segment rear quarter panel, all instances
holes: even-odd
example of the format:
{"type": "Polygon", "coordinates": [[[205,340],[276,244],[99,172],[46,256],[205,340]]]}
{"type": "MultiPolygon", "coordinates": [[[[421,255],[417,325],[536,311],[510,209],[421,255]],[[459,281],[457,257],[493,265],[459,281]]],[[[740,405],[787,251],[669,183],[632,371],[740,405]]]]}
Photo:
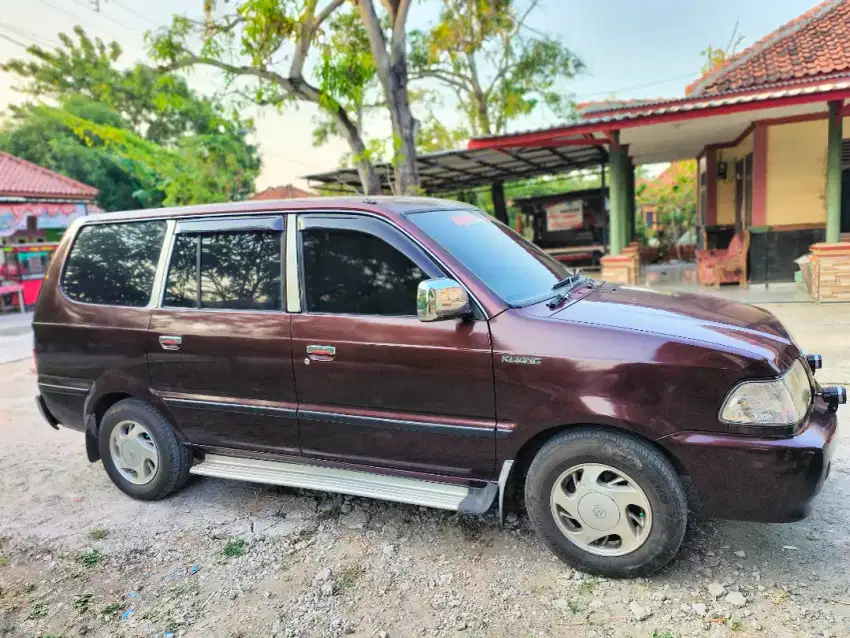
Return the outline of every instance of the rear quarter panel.
{"type": "Polygon", "coordinates": [[[97,397],[109,392],[119,392],[136,395],[149,392],[150,380],[146,359],[147,335],[151,309],[95,305],[75,302],[67,298],[60,289],[62,269],[74,237],[79,229],[78,223],[64,237],[51,262],[40,293],[33,321],[34,343],[40,392],[50,410],[65,428],[85,430],[84,412],[92,410],[97,397]],[[60,387],[73,387],[85,389],[85,393],[72,394],[56,391],[60,387]]]}

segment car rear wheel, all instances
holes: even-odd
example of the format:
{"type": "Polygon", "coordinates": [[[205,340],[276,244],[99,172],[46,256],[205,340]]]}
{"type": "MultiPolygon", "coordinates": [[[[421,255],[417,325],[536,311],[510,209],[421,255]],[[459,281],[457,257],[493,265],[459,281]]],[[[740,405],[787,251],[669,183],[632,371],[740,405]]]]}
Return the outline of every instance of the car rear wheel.
{"type": "Polygon", "coordinates": [[[191,450],[180,443],[170,423],[156,408],[138,399],[124,399],[108,409],[101,421],[98,439],[100,455],[106,472],[117,487],[130,496],[143,500],[155,500],[163,498],[180,488],[187,480],[192,463],[191,450]]]}
{"type": "Polygon", "coordinates": [[[601,429],[581,428],[558,435],[544,445],[531,463],[525,484],[525,502],[532,526],[546,546],[568,564],[586,572],[613,577],[631,577],[649,574],[660,570],[674,557],[682,542],[687,526],[687,499],[679,477],[666,458],[648,444],[626,434],[601,429]]]}

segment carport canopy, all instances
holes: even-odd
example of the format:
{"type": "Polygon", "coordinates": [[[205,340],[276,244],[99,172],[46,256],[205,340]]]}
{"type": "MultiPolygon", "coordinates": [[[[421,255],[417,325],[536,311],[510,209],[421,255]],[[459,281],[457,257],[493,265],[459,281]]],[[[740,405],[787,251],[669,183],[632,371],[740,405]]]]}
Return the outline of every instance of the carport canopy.
{"type": "MultiPolygon", "coordinates": [[[[422,154],[416,156],[422,190],[429,194],[448,193],[476,187],[495,185],[528,178],[599,167],[608,161],[608,153],[602,143],[596,144],[591,142],[586,145],[567,147],[528,146],[512,149],[455,150],[422,154]]],[[[312,184],[319,183],[329,190],[352,191],[361,192],[361,182],[356,168],[343,168],[338,170],[304,176],[312,184]]],[[[393,169],[391,164],[384,163],[376,166],[386,191],[391,192],[393,169]]]]}

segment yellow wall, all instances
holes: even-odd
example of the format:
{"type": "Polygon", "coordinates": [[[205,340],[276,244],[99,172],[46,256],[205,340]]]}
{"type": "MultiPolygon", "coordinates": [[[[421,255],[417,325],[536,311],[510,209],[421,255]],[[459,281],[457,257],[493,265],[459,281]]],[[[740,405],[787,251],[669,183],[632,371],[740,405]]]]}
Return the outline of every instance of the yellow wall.
{"type": "Polygon", "coordinates": [[[827,133],[827,120],[821,120],[768,126],[767,138],[766,224],[771,226],[797,224],[826,223],[825,202],[827,133]]]}
{"type": "Polygon", "coordinates": [[[725,180],[717,179],[717,224],[734,224],[735,220],[735,161],[744,157],[753,151],[753,134],[751,133],[734,148],[717,149],[717,162],[723,161],[727,162],[727,174],[725,180]]]}

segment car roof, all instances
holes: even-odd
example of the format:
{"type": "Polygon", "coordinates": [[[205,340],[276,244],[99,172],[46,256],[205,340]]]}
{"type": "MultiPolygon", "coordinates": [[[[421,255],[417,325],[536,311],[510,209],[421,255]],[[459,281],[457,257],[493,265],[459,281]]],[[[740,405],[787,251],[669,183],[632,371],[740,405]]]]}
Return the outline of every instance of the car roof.
{"type": "Polygon", "coordinates": [[[278,200],[254,200],[167,208],[145,209],[96,214],[83,218],[83,222],[144,220],[149,219],[174,218],[203,215],[226,215],[275,212],[282,213],[325,211],[332,212],[362,211],[375,213],[388,217],[392,217],[415,211],[470,208],[471,205],[453,200],[423,197],[365,196],[354,196],[350,197],[324,197],[278,200]]]}

